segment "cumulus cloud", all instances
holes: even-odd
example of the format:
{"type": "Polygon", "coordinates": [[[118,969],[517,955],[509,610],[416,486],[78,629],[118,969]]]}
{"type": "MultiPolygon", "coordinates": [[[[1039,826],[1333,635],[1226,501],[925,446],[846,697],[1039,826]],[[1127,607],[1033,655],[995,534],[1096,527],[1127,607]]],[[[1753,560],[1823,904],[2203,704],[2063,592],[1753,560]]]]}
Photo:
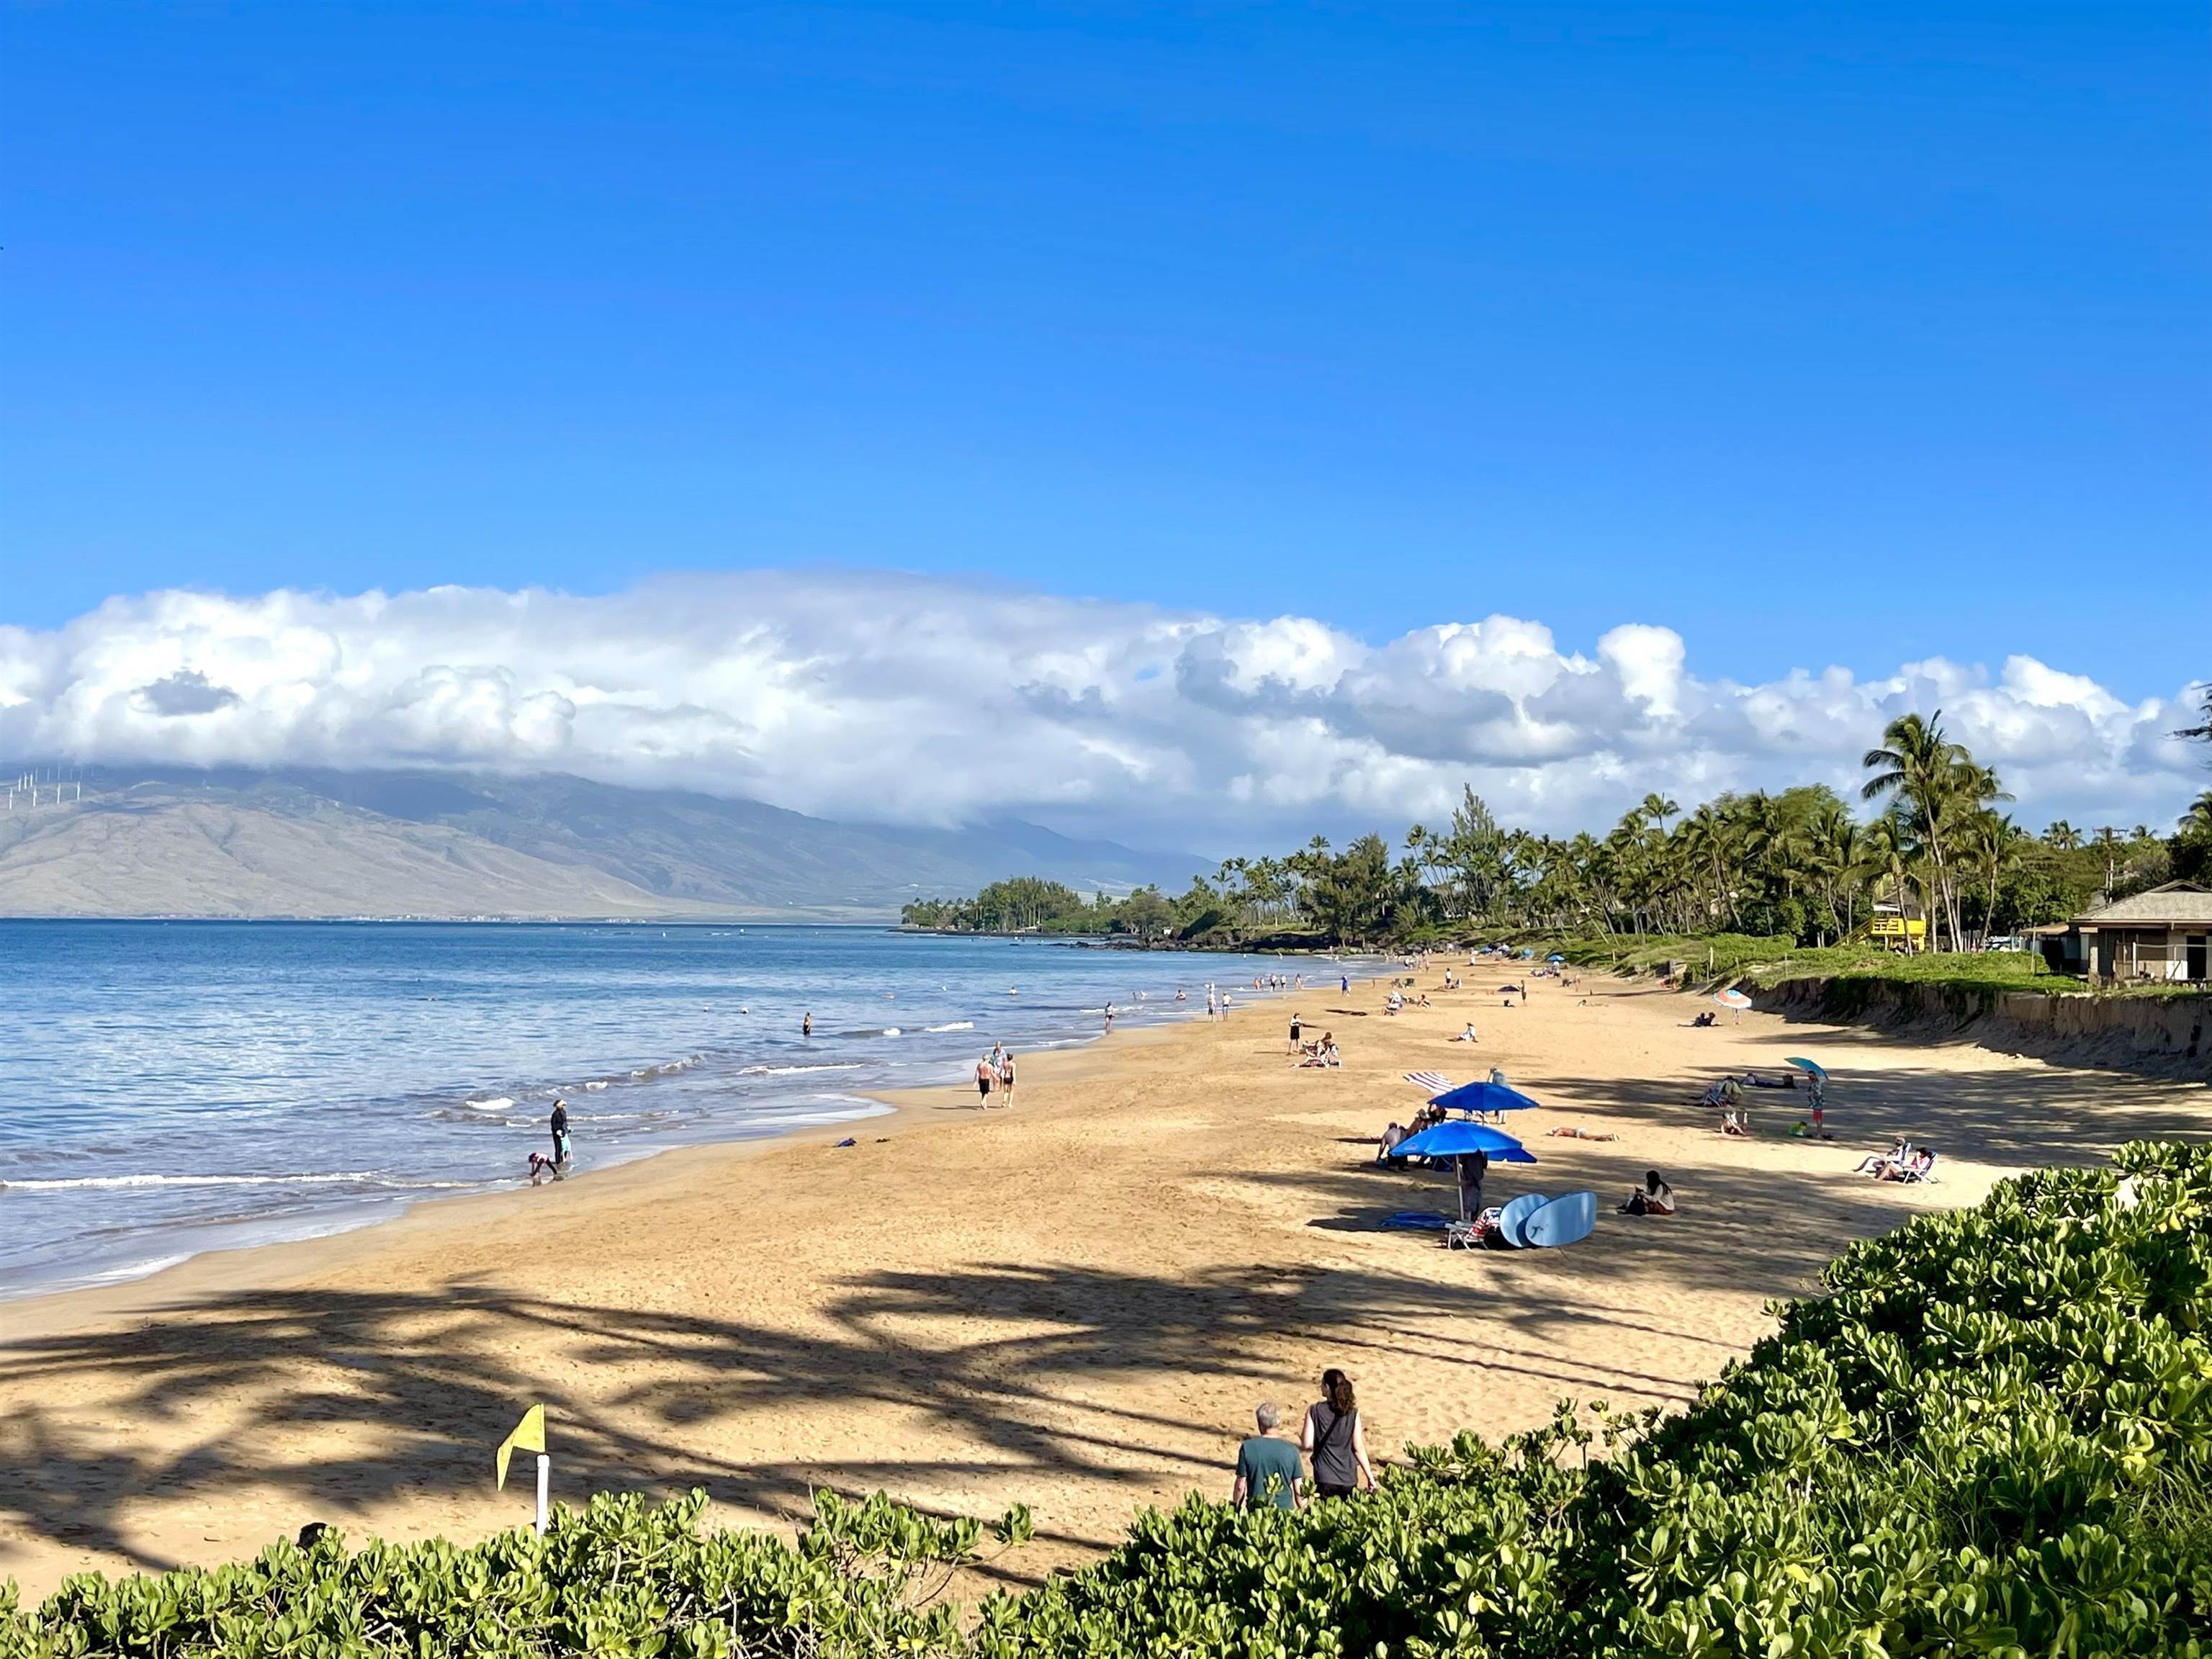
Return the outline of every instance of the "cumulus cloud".
{"type": "Polygon", "coordinates": [[[2183,696],[2130,703],[2087,677],[2016,655],[1996,670],[1931,659],[1874,679],[1813,665],[1761,685],[1698,677],[1673,630],[1632,621],[1612,629],[1588,655],[1564,649],[1540,622],[1499,616],[1437,623],[1375,644],[1311,617],[1235,618],[992,589],[890,573],[837,572],[666,578],[611,597],[459,588],[340,596],[281,591],[245,599],[177,591],[116,599],[52,631],[0,626],[0,750],[110,763],[448,766],[573,772],[605,781],[744,795],[825,816],[946,824],[1019,814],[1072,830],[1221,850],[1443,815],[1469,782],[1508,820],[1555,830],[1601,825],[1649,789],[1692,800],[1726,789],[1856,780],[1859,755],[1897,713],[1942,708],[1947,726],[2002,772],[2025,817],[2164,823],[2204,783],[2196,759],[2163,733],[2182,722],[2183,696]]]}

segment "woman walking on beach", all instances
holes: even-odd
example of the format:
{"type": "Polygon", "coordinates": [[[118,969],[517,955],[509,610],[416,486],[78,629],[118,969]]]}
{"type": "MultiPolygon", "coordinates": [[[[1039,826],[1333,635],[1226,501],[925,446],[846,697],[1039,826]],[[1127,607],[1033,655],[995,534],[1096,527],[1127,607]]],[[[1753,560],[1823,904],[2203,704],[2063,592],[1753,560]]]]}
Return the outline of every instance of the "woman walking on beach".
{"type": "Polygon", "coordinates": [[[1364,1443],[1364,1432],[1352,1381],[1341,1370],[1331,1367],[1322,1373],[1322,1384],[1324,1398],[1310,1407],[1304,1424],[1302,1446],[1311,1463],[1316,1492],[1322,1498],[1347,1496],[1360,1486],[1372,1490],[1376,1482],[1364,1443]]]}

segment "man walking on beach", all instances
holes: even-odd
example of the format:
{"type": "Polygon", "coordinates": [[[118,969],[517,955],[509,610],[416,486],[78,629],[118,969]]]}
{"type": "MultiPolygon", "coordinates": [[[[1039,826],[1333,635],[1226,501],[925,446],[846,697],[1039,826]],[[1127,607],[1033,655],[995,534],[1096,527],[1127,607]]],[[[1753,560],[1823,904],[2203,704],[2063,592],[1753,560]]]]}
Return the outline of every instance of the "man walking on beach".
{"type": "Polygon", "coordinates": [[[1281,1415],[1277,1404],[1268,1401],[1259,1405],[1255,1414],[1258,1432],[1241,1442],[1231,1501],[1240,1505],[1272,1502],[1279,1508],[1295,1510],[1303,1497],[1304,1483],[1299,1451],[1296,1445],[1277,1434],[1281,1415]]]}

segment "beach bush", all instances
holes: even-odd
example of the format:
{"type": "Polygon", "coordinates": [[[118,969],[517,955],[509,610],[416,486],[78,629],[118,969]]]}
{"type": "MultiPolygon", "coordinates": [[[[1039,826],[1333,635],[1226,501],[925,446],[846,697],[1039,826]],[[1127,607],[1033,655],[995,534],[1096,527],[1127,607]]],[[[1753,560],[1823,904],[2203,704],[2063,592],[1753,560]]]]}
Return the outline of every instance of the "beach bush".
{"type": "MultiPolygon", "coordinates": [[[[906,1655],[985,1659],[1227,1656],[2147,1656],[2212,1659],[2212,1151],[2137,1143],[2104,1170],[2051,1170],[2006,1183],[1974,1209],[1921,1218],[1832,1263],[1823,1295],[1779,1309],[1778,1330],[1679,1413],[1562,1407],[1547,1427],[1493,1446],[1472,1435],[1410,1454],[1375,1492],[1291,1512],[1200,1501],[1140,1516],[1123,1545],[1090,1567],[958,1615],[935,1595],[949,1571],[983,1547],[981,1528],[824,1496],[816,1525],[795,1542],[695,1529],[699,1498],[658,1509],[607,1497],[559,1520],[545,1539],[511,1533],[476,1546],[273,1547],[251,1564],[147,1578],[76,1577],[35,1611],[0,1603],[0,1653],[44,1656],[517,1655],[906,1655]]],[[[1027,1533],[1018,1513],[1000,1526],[1009,1542],[1027,1533]]]]}

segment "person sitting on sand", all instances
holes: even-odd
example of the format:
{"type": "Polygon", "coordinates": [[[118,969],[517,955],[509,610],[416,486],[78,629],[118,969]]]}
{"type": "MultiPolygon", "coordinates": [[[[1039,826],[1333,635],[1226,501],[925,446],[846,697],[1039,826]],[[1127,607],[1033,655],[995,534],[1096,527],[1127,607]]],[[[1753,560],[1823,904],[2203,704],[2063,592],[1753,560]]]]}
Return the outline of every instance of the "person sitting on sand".
{"type": "Polygon", "coordinates": [[[1411,1137],[1411,1133],[1403,1126],[1394,1121],[1386,1128],[1379,1141],[1376,1161],[1379,1164],[1394,1164],[1403,1161],[1395,1156],[1395,1148],[1411,1137]]]}
{"type": "Polygon", "coordinates": [[[1469,1021],[1462,1032],[1449,1040],[1455,1042],[1474,1043],[1480,1042],[1474,1022],[1469,1021]]]}
{"type": "Polygon", "coordinates": [[[1720,1127],[1721,1133],[1730,1136],[1747,1136],[1750,1133],[1747,1114],[1735,1107],[1723,1110],[1720,1127]]]}
{"type": "Polygon", "coordinates": [[[1714,1026],[1717,1023],[1716,1017],[1712,1012],[1708,1011],[1698,1013],[1692,1021],[1685,1023],[1688,1029],[1702,1029],[1714,1026]]]}
{"type": "Polygon", "coordinates": [[[1595,1141],[1611,1142],[1618,1139],[1618,1134],[1609,1132],[1601,1133],[1589,1131],[1577,1126],[1555,1126],[1547,1132],[1553,1137],[1595,1141]]]}
{"type": "Polygon", "coordinates": [[[1257,1432],[1240,1443],[1231,1500],[1239,1506],[1271,1503],[1282,1509],[1296,1510],[1304,1496],[1304,1479],[1298,1448],[1278,1434],[1281,1419],[1280,1408],[1271,1401],[1261,1403],[1255,1413],[1257,1432]]]}
{"type": "Polygon", "coordinates": [[[1629,1214],[1671,1216],[1676,1213],[1675,1200],[1670,1186],[1656,1170],[1649,1170],[1643,1188],[1633,1189],[1628,1200],[1618,1206],[1620,1212],[1629,1214]]]}
{"type": "Polygon", "coordinates": [[[1729,1075],[1715,1080],[1699,1098],[1697,1103],[1703,1106],[1717,1108],[1733,1107],[1741,1103],[1742,1091],[1741,1085],[1735,1077],[1729,1075]]]}

